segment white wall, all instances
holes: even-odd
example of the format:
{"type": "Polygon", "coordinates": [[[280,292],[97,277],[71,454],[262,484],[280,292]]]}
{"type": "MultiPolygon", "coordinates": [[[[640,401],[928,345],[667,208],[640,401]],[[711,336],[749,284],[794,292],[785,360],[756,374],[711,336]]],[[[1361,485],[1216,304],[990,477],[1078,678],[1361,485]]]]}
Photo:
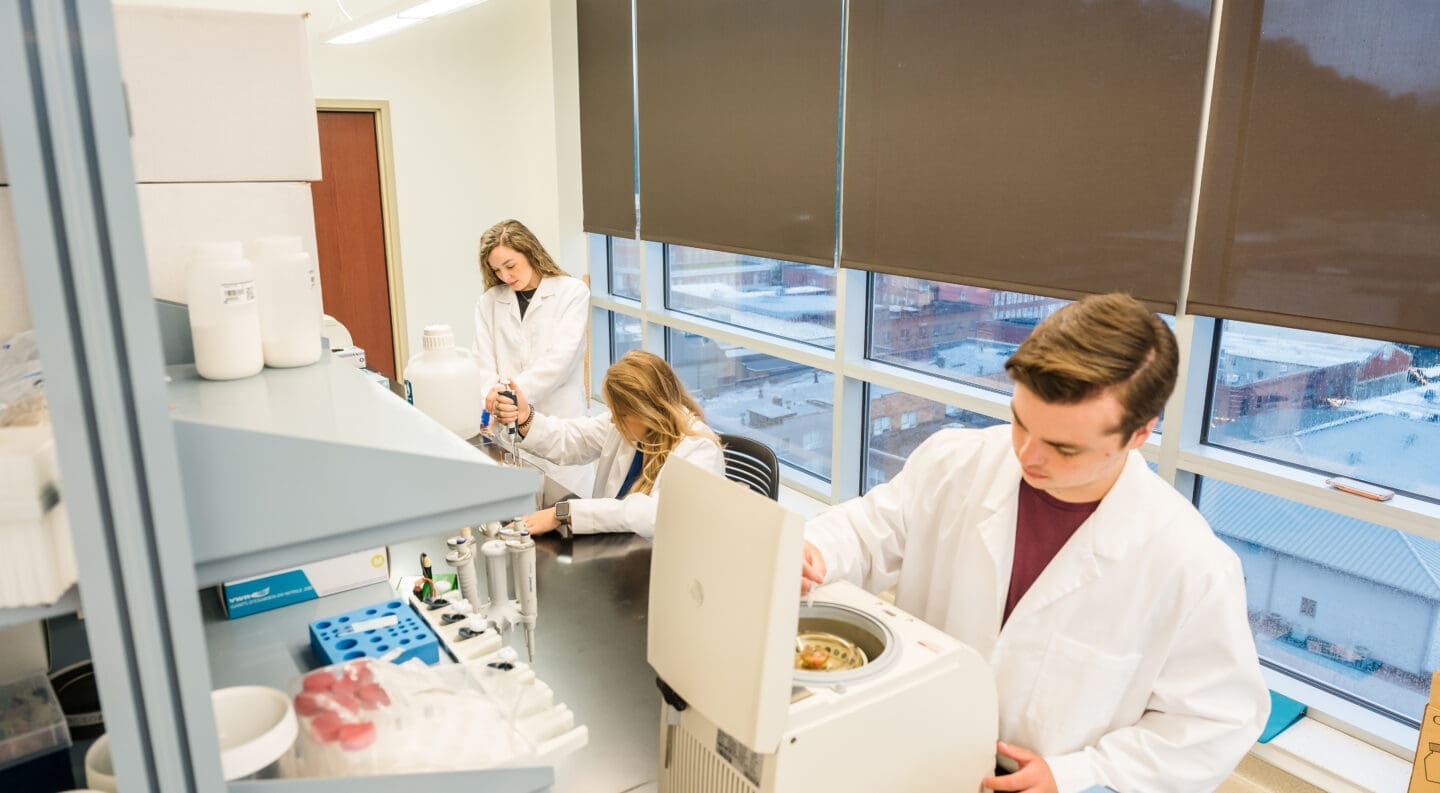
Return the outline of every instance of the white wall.
{"type": "MultiPolygon", "coordinates": [[[[319,36],[345,20],[329,0],[118,0],[117,4],[154,5],[296,13],[310,12],[312,78],[317,98],[384,99],[390,102],[406,315],[412,348],[418,351],[421,328],[441,321],[455,326],[459,343],[467,345],[473,332],[472,306],[482,286],[476,257],[480,232],[498,220],[516,216],[532,228],[565,268],[578,275],[586,271],[584,237],[580,229],[578,95],[573,0],[494,0],[368,43],[347,46],[321,45],[319,36]]],[[[348,0],[346,7],[356,18],[391,0],[348,0]]]]}

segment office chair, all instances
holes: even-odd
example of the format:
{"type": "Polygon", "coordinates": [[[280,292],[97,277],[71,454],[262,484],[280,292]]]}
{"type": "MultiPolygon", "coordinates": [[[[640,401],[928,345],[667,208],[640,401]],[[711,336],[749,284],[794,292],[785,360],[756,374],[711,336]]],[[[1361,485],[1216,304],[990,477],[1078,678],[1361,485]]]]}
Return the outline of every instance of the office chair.
{"type": "Polygon", "coordinates": [[[774,500],[778,500],[780,477],[778,460],[772,449],[765,444],[743,436],[728,434],[719,434],[725,461],[725,476],[730,480],[744,484],[753,490],[774,500]]]}

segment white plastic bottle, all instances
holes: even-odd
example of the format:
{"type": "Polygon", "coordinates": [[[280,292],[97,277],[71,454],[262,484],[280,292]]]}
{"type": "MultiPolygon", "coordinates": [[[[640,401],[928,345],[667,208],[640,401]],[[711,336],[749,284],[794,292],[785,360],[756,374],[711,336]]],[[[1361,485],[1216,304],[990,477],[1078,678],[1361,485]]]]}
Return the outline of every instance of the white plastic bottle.
{"type": "Polygon", "coordinates": [[[196,367],[201,377],[213,380],[232,380],[254,375],[263,368],[261,333],[253,266],[243,257],[240,242],[224,241],[195,245],[187,273],[187,299],[196,367]]]}
{"type": "Polygon", "coordinates": [[[461,437],[468,439],[479,433],[486,385],[481,369],[469,351],[456,348],[453,333],[449,325],[426,325],[423,336],[423,352],[411,357],[405,368],[405,382],[407,397],[413,405],[461,437]]]}
{"type": "Polygon", "coordinates": [[[321,354],[319,277],[316,265],[303,249],[301,238],[297,236],[275,236],[256,239],[250,243],[248,254],[255,267],[265,365],[278,368],[306,366],[318,360],[321,354]]]}

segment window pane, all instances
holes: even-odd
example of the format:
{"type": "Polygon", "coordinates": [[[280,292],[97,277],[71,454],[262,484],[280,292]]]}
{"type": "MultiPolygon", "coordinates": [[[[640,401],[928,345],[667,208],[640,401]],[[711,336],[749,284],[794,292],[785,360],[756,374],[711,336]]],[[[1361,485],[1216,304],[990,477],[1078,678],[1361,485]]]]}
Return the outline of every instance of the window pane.
{"type": "Polygon", "coordinates": [[[641,320],[627,315],[614,312],[609,312],[610,324],[611,362],[616,361],[628,351],[641,348],[641,320]]]}
{"type": "Polygon", "coordinates": [[[833,349],[835,330],[835,269],[828,267],[794,263],[752,256],[667,245],[667,286],[669,307],[768,334],[833,349]]]}
{"type": "Polygon", "coordinates": [[[713,430],[746,436],[768,444],[784,462],[827,480],[831,477],[832,424],[834,412],[833,374],[700,336],[670,329],[667,344],[669,362],[700,403],[713,430]]]}
{"type": "Polygon", "coordinates": [[[632,239],[610,237],[610,290],[613,295],[639,300],[641,296],[640,283],[640,243],[632,239]]]}
{"type": "Polygon", "coordinates": [[[1014,386],[1004,372],[1004,362],[1040,321],[1068,302],[1060,299],[904,277],[875,274],[871,280],[871,324],[868,339],[868,358],[962,382],[966,382],[1010,394],[1014,386]]]}
{"type": "Polygon", "coordinates": [[[999,419],[949,406],[925,398],[870,384],[866,403],[865,472],[862,489],[866,490],[891,478],[903,467],[904,461],[917,446],[936,431],[945,428],[982,428],[1004,423],[999,419]]]}
{"type": "Polygon", "coordinates": [[[1198,506],[1218,535],[1240,555],[1246,579],[1248,613],[1261,658],[1402,721],[1417,723],[1428,699],[1431,671],[1440,665],[1440,543],[1212,479],[1204,479],[1198,506]]]}
{"type": "Polygon", "coordinates": [[[1434,499],[1440,498],[1440,349],[1238,322],[1224,322],[1213,377],[1207,442],[1328,473],[1336,473],[1434,499]]]}

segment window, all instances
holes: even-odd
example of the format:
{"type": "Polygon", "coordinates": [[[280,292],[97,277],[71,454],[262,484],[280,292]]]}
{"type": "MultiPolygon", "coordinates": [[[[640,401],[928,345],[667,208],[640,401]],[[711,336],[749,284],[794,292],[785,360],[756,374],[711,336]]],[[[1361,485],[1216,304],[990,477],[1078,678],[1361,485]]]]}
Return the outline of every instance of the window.
{"type": "Polygon", "coordinates": [[[1247,582],[1247,610],[1262,661],[1402,721],[1416,726],[1427,701],[1432,669],[1440,668],[1440,643],[1435,640],[1440,618],[1440,543],[1213,479],[1202,480],[1198,506],[1214,530],[1240,557],[1247,582]],[[1320,611],[1310,594],[1324,593],[1328,608],[1320,611]]]}
{"type": "Polygon", "coordinates": [[[1013,387],[1004,370],[1004,362],[1039,322],[1069,301],[1052,298],[905,277],[876,274],[870,278],[870,321],[867,356],[872,359],[1010,394],[1013,387]]]}
{"type": "MultiPolygon", "coordinates": [[[[854,366],[817,350],[833,349],[835,328],[846,321],[830,269],[666,245],[664,294],[649,289],[631,315],[610,312],[612,357],[642,344],[641,321],[664,328],[667,358],[700,403],[715,431],[750,436],[774,448],[791,483],[842,499],[857,483],[860,493],[892,479],[923,440],[951,428],[988,428],[1009,420],[1004,403],[956,386],[954,400],[983,413],[946,405],[945,381],[1007,394],[1012,390],[1002,364],[1039,323],[1067,301],[879,274],[841,274],[869,282],[865,355],[890,367],[854,366]],[[832,470],[833,459],[850,460],[852,453],[832,455],[835,437],[860,445],[860,471],[832,470]],[[712,338],[676,313],[689,313],[731,325],[724,341],[712,338]],[[924,398],[906,384],[907,370],[927,374],[924,398]],[[815,350],[801,354],[776,338],[807,341],[815,350]],[[863,410],[834,402],[860,397],[863,410]],[[801,315],[820,304],[823,320],[801,315]],[[824,488],[799,471],[833,483],[824,488]]],[[[1367,522],[1242,487],[1253,461],[1243,455],[1214,455],[1195,492],[1200,511],[1243,562],[1251,630],[1264,663],[1314,689],[1328,691],[1385,717],[1399,731],[1411,730],[1428,697],[1429,669],[1439,668],[1440,616],[1440,544],[1388,528],[1389,512],[1376,512],[1367,522]]],[[[1191,379],[1185,402],[1206,404],[1201,442],[1308,468],[1329,471],[1440,499],[1440,415],[1440,358],[1438,350],[1196,318],[1203,342],[1216,326],[1211,376],[1191,379]],[[1351,424],[1381,429],[1352,436],[1351,424]]],[[[1151,470],[1186,470],[1188,446],[1151,444],[1146,451],[1151,470]]],[[[624,269],[622,250],[630,241],[611,241],[612,266],[624,269]]]]}
{"type": "Polygon", "coordinates": [[[1247,323],[1226,321],[1217,340],[1206,439],[1209,443],[1326,473],[1339,474],[1433,499],[1440,499],[1440,382],[1440,349],[1415,346],[1247,323]]]}
{"type": "Polygon", "coordinates": [[[834,377],[831,373],[671,328],[667,334],[667,358],[704,410],[709,424],[716,432],[744,435],[768,444],[785,463],[828,481],[831,474],[831,447],[834,389],[834,377]],[[812,432],[818,442],[812,447],[806,439],[812,432]]]}
{"type": "Polygon", "coordinates": [[[935,432],[947,428],[983,428],[1004,422],[999,419],[945,405],[925,398],[871,384],[867,390],[867,420],[872,430],[866,439],[864,455],[865,471],[862,489],[866,490],[889,479],[902,468],[905,460],[918,445],[935,432]],[[889,432],[894,415],[899,417],[900,431],[889,432]],[[882,424],[885,430],[876,430],[882,424]]]}
{"type": "Polygon", "coordinates": [[[609,237],[610,275],[610,292],[614,295],[639,300],[641,296],[640,254],[641,244],[632,239],[609,237]]]}
{"type": "Polygon", "coordinates": [[[719,252],[667,244],[667,301],[670,308],[742,327],[765,334],[799,341],[829,349],[834,349],[837,271],[830,267],[793,263],[747,255],[719,252]]]}
{"type": "Polygon", "coordinates": [[[641,348],[641,321],[631,316],[614,312],[609,312],[611,353],[611,364],[617,360],[629,351],[641,348]]]}

